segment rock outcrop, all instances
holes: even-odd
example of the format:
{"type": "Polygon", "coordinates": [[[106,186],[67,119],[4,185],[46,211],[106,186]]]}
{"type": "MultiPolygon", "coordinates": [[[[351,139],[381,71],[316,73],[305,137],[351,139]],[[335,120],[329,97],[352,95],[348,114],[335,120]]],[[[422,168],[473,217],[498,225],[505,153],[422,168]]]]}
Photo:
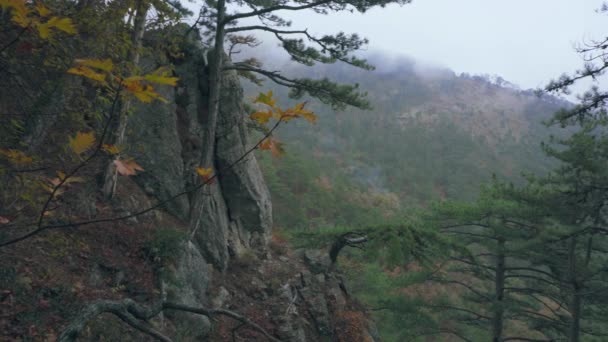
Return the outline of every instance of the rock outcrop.
{"type": "MultiPolygon", "coordinates": [[[[168,283],[166,290],[172,300],[194,306],[209,304],[206,295],[212,267],[220,271],[226,270],[229,259],[252,248],[259,252],[264,251],[271,232],[272,220],[270,195],[253,153],[247,154],[250,148],[245,123],[246,114],[243,105],[243,91],[235,72],[226,72],[223,76],[219,122],[216,130],[215,165],[200,165],[204,151],[210,147],[202,145],[205,135],[210,133],[206,126],[209,88],[205,52],[193,33],[183,46],[184,56],[173,61],[176,76],[180,79],[178,87],[163,89],[161,94],[168,102],[136,105],[129,119],[127,138],[128,151],[146,171],[133,178],[145,192],[161,201],[186,193],[168,202],[165,206],[167,211],[180,219],[189,222],[189,239],[173,276],[178,279],[179,290],[168,283]],[[201,182],[195,172],[197,166],[211,167],[220,174],[216,181],[192,192],[201,182]]],[[[166,60],[143,62],[150,66],[166,64],[166,60]]],[[[191,322],[179,319],[175,324],[190,325],[187,329],[191,330],[191,322]]],[[[209,325],[199,321],[201,331],[209,325]]]]}
{"type": "MultiPolygon", "coordinates": [[[[113,199],[102,198],[99,189],[107,164],[113,157],[101,153],[79,173],[88,183],[78,182],[61,201],[52,222],[67,224],[64,218],[98,220],[86,225],[51,231],[10,247],[10,256],[0,264],[0,340],[56,340],[60,330],[83,317],[81,309],[92,303],[135,303],[144,307],[151,307],[162,300],[198,308],[223,308],[247,317],[283,341],[372,341],[370,320],[348,294],[340,277],[332,271],[326,252],[293,253],[286,244],[278,247],[272,238],[272,209],[270,195],[251,149],[256,143],[248,140],[243,92],[236,72],[224,72],[221,87],[220,113],[216,127],[213,165],[200,165],[210,147],[203,144],[211,130],[208,125],[209,67],[203,46],[194,31],[181,43],[180,53],[163,56],[154,47],[155,41],[164,39],[147,34],[145,47],[156,52],[142,55],[141,69],[147,72],[168,64],[179,79],[177,87],[160,87],[156,89],[167,102],[131,103],[121,158],[132,158],[145,169],[132,177],[120,177],[113,199]],[[212,168],[219,175],[213,183],[202,186],[196,167],[212,168]],[[151,207],[163,202],[161,210],[149,210],[144,214],[124,217],[151,207]]],[[[49,113],[42,118],[34,117],[24,130],[22,138],[47,162],[59,154],[67,127],[73,127],[69,116],[60,114],[73,102],[96,98],[96,88],[63,74],[52,82],[64,85],[55,89],[60,95],[37,110],[49,113]]],[[[161,314],[140,318],[177,341],[227,341],[237,335],[248,341],[267,341],[265,337],[230,318],[190,314],[177,310],[164,310],[161,314]]],[[[78,330],[82,340],[146,341],[149,337],[109,314],[81,321],[88,328],[78,330]]],[[[78,116],[78,128],[98,133],[102,130],[98,118],[78,116]]],[[[0,93],[0,110],[12,110],[11,93],[0,93]]],[[[162,33],[183,37],[190,28],[179,26],[162,33]]],[[[107,115],[107,101],[86,104],[107,115]]]]}

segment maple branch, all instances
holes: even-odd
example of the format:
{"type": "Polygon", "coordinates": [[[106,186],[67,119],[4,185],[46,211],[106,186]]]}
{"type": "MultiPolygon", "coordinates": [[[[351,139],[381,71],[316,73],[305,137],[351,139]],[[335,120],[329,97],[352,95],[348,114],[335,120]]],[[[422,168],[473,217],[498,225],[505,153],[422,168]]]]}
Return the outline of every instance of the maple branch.
{"type": "MultiPolygon", "coordinates": [[[[224,172],[230,169],[245,159],[250,154],[258,148],[263,141],[269,137],[279,126],[283,121],[283,119],[277,121],[273,127],[252,147],[236,160],[224,168],[220,170],[200,184],[176,194],[147,208],[131,214],[116,217],[96,219],[78,222],[74,222],[65,224],[47,225],[41,226],[34,230],[19,237],[0,243],[0,248],[9,245],[14,244],[39,234],[46,230],[81,226],[99,223],[112,222],[124,220],[139,216],[160,208],[180,197],[198,190],[206,185],[210,184],[224,172]]],[[[31,226],[22,226],[22,228],[29,227],[31,226]]]]}
{"type": "Polygon", "coordinates": [[[63,177],[60,181],[53,189],[51,193],[47,199],[42,209],[38,219],[38,228],[42,227],[42,224],[45,214],[47,211],[48,207],[55,196],[58,190],[66,183],[69,178],[73,176],[90,161],[97,156],[97,155],[101,150],[110,125],[115,112],[115,109],[121,92],[122,86],[119,85],[119,87],[116,92],[111,108],[110,114],[104,126],[102,134],[96,147],[94,151],[85,159],[63,177]]]}
{"type": "Polygon", "coordinates": [[[48,228],[48,227],[42,225],[44,217],[48,210],[49,206],[59,189],[66,183],[68,179],[74,175],[94,158],[96,157],[103,147],[103,142],[107,134],[114,115],[120,94],[122,89],[122,85],[119,85],[112,103],[108,118],[103,129],[102,135],[95,149],[91,155],[82,161],[73,169],[65,175],[53,189],[47,199],[41,210],[36,224],[37,228],[17,238],[4,242],[0,243],[0,247],[16,243],[29,238],[48,228]]]}

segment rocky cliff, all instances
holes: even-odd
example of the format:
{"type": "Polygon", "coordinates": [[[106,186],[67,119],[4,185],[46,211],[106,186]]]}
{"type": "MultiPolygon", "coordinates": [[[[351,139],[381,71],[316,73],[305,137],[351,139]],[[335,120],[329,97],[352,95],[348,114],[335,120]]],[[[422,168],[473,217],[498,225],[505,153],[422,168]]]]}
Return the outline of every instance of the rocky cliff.
{"type": "MultiPolygon", "coordinates": [[[[248,147],[247,133],[244,120],[243,93],[236,73],[226,73],[223,80],[219,127],[216,132],[216,152],[214,169],[221,172],[218,180],[198,190],[178,198],[167,205],[167,211],[188,223],[188,238],[173,275],[179,280],[180,287],[167,290],[172,300],[194,306],[207,305],[210,299],[206,296],[211,278],[211,267],[224,272],[231,257],[236,257],[250,249],[263,253],[271,234],[272,220],[270,196],[254,156],[250,154],[236,164],[232,165],[246,154],[248,147]]],[[[155,197],[159,200],[165,200],[196,186],[199,180],[194,170],[200,163],[207,146],[202,146],[200,141],[205,141],[208,101],[208,78],[203,49],[192,39],[184,49],[185,55],[174,62],[176,75],[180,78],[179,86],[164,94],[169,104],[142,105],[137,107],[130,118],[128,140],[135,151],[135,157],[147,171],[134,179],[147,194],[155,197]]],[[[202,326],[199,333],[206,334],[208,329],[202,326]]],[[[203,324],[203,318],[194,320],[203,324]]]]}
{"type": "MultiPolygon", "coordinates": [[[[132,299],[143,304],[156,302],[161,299],[194,307],[226,308],[247,316],[282,341],[372,341],[373,330],[365,314],[350,297],[340,277],[332,271],[325,253],[293,252],[285,242],[272,240],[272,207],[269,193],[254,155],[247,152],[253,144],[248,138],[242,88],[235,73],[225,73],[222,85],[219,124],[216,131],[214,169],[220,174],[215,182],[199,188],[200,180],[195,171],[208,147],[201,144],[207,134],[208,82],[206,52],[193,33],[181,43],[179,54],[143,58],[142,69],[153,69],[161,65],[172,64],[179,83],[177,87],[161,89],[161,95],[168,101],[134,105],[130,111],[124,153],[138,162],[144,171],[133,177],[121,177],[113,200],[103,199],[99,194],[99,185],[93,183],[74,188],[74,197],[66,202],[74,212],[85,213],[89,218],[128,215],[160,202],[165,203],[161,209],[124,220],[52,232],[4,250],[15,260],[3,259],[0,265],[0,335],[10,340],[34,336],[34,340],[53,339],[86,303],[103,299],[132,299]],[[32,256],[33,247],[43,252],[32,256]]],[[[154,319],[151,325],[180,341],[266,340],[263,336],[224,317],[212,324],[209,315],[195,315],[171,310],[154,319]]],[[[146,336],[107,316],[91,322],[81,335],[81,340],[147,340],[146,336]]],[[[50,146],[54,124],[62,119],[58,111],[43,121],[35,118],[26,135],[32,146],[50,146]]],[[[85,86],[78,82],[71,82],[64,96],[48,105],[46,110],[64,106],[83,92],[72,90],[85,86]]],[[[102,179],[103,166],[89,173],[93,178],[102,179]]],[[[4,107],[10,107],[10,99],[4,97],[4,107]]],[[[148,48],[154,49],[154,39],[149,39],[148,48]]]]}

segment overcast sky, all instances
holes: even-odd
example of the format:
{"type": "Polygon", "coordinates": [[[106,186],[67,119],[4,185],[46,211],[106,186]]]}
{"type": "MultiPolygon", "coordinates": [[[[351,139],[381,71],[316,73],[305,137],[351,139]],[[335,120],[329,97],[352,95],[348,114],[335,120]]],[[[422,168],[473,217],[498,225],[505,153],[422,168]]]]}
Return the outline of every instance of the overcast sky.
{"type": "MultiPolygon", "coordinates": [[[[394,57],[405,55],[424,63],[450,68],[458,73],[463,72],[474,74],[496,74],[524,88],[538,88],[565,72],[572,72],[584,65],[581,57],[573,51],[576,44],[593,39],[603,39],[608,33],[608,13],[596,13],[603,1],[598,0],[413,0],[413,4],[374,9],[364,14],[338,13],[324,16],[308,12],[285,12],[279,13],[293,20],[293,29],[309,28],[309,32],[319,35],[338,32],[357,33],[370,39],[369,50],[373,52],[379,51],[394,57]]],[[[265,45],[277,46],[271,37],[264,36],[265,45]]],[[[187,5],[197,12],[194,3],[187,5]]],[[[582,85],[577,89],[587,89],[582,85]]]]}
{"type": "Polygon", "coordinates": [[[369,49],[382,51],[388,54],[404,54],[421,61],[447,67],[457,72],[498,74],[524,88],[537,88],[566,71],[573,71],[582,66],[582,60],[574,51],[575,44],[585,40],[603,38],[608,32],[608,14],[595,12],[603,4],[600,0],[415,0],[410,4],[402,7],[394,6],[376,9],[364,14],[334,14],[323,16],[299,13],[293,16],[294,28],[309,26],[309,32],[325,33],[341,31],[358,33],[370,39],[369,49]]]}

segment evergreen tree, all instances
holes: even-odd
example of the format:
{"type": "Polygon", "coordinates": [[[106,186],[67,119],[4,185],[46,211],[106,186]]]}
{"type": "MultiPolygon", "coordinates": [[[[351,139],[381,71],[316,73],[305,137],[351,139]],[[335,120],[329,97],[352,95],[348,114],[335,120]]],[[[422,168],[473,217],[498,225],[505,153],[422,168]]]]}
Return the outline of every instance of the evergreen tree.
{"type": "Polygon", "coordinates": [[[442,273],[437,273],[433,280],[462,293],[462,298],[436,305],[452,312],[445,317],[470,328],[460,327],[460,334],[465,335],[486,333],[489,340],[496,341],[526,338],[539,338],[532,330],[515,328],[530,322],[528,313],[533,313],[539,310],[543,301],[539,299],[531,288],[521,285],[528,274],[522,271],[537,270],[525,260],[531,243],[539,238],[539,226],[544,219],[544,212],[538,208],[509,197],[510,192],[516,191],[512,185],[500,183],[496,181],[483,188],[479,197],[474,203],[447,201],[434,206],[430,220],[444,233],[457,236],[459,242],[468,247],[469,253],[464,255],[452,254],[442,273]]]}

